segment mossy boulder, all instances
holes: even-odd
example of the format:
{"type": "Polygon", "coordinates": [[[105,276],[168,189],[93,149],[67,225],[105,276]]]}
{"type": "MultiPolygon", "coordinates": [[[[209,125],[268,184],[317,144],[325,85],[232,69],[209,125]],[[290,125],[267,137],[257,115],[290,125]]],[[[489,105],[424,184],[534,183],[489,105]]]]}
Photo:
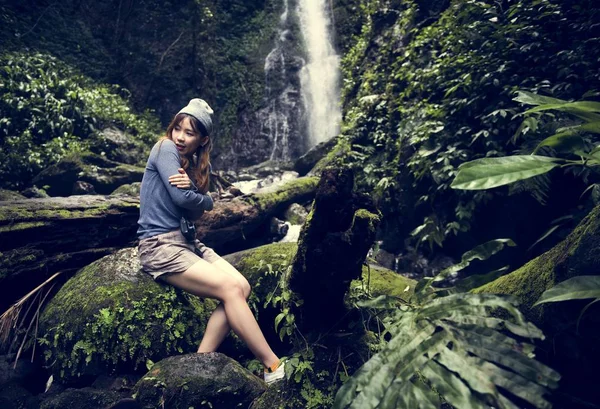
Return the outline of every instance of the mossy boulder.
{"type": "Polygon", "coordinates": [[[25,196],[17,192],[5,189],[0,189],[0,201],[4,201],[19,200],[25,199],[25,196]]]}
{"type": "Polygon", "coordinates": [[[559,317],[569,320],[578,317],[572,315],[574,311],[567,311],[565,303],[551,303],[533,306],[543,293],[557,284],[575,276],[584,275],[599,275],[600,269],[600,206],[591,211],[569,235],[560,243],[550,250],[534,259],[515,271],[481,287],[472,291],[478,293],[510,294],[518,298],[521,303],[521,308],[529,320],[546,328],[564,326],[559,317]]]}
{"type": "Polygon", "coordinates": [[[222,409],[247,408],[251,402],[266,390],[266,383],[245,369],[237,362],[220,353],[206,353],[204,354],[191,354],[167,358],[155,364],[152,368],[136,385],[136,400],[143,409],[168,408],[203,408],[222,409]]]}
{"type": "Polygon", "coordinates": [[[142,369],[148,360],[157,361],[171,355],[195,351],[203,334],[208,317],[216,306],[215,301],[208,299],[200,300],[168,286],[155,282],[141,270],[136,248],[127,248],[98,260],[82,269],[62,287],[46,307],[41,315],[39,332],[45,360],[54,374],[66,380],[87,375],[93,376],[117,370],[133,371],[142,369]]]}
{"type": "Polygon", "coordinates": [[[113,191],[110,195],[122,195],[135,197],[139,197],[140,194],[141,182],[134,182],[134,183],[122,185],[113,191]]]}
{"type": "Polygon", "coordinates": [[[50,196],[68,196],[72,194],[75,182],[80,181],[90,183],[98,194],[109,194],[121,185],[141,181],[145,168],[109,160],[99,154],[89,153],[74,154],[64,158],[56,164],[45,169],[33,179],[33,184],[38,187],[44,188],[50,196]]]}
{"type": "Polygon", "coordinates": [[[540,327],[546,336],[546,340],[538,354],[539,358],[560,372],[562,377],[560,391],[555,406],[575,408],[582,402],[600,402],[600,391],[597,387],[600,358],[598,347],[600,343],[600,309],[596,303],[579,319],[583,309],[590,300],[580,300],[534,305],[544,291],[574,276],[600,275],[600,207],[595,207],[563,241],[548,251],[511,273],[474,290],[475,293],[484,293],[507,294],[514,296],[521,302],[520,308],[526,317],[540,327]]]}

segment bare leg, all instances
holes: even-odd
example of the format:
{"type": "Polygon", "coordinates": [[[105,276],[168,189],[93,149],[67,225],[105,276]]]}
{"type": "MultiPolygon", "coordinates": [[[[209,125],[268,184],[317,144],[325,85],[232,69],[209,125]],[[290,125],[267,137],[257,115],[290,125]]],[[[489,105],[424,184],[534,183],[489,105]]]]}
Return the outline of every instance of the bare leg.
{"type": "MultiPolygon", "coordinates": [[[[206,330],[198,349],[198,353],[211,352],[216,351],[231,329],[227,320],[223,305],[220,303],[211,316],[207,324],[206,330]]],[[[231,275],[237,279],[242,287],[246,299],[248,299],[251,290],[250,286],[245,277],[223,258],[211,264],[211,265],[231,275]]]]}
{"type": "Polygon", "coordinates": [[[166,276],[165,279],[168,283],[200,297],[209,297],[219,299],[222,303],[227,321],[233,330],[248,346],[251,351],[265,366],[269,366],[279,360],[266,341],[246,301],[242,285],[238,279],[203,260],[200,260],[183,273],[166,276]]]}

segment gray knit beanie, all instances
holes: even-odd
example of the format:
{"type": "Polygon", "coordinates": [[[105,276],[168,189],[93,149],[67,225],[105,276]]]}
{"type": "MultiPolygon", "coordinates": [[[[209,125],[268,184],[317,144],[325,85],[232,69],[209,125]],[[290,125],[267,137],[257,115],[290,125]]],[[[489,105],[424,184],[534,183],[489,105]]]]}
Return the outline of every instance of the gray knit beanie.
{"type": "Polygon", "coordinates": [[[207,133],[207,136],[211,134],[213,126],[212,117],[213,111],[206,101],[199,98],[195,98],[189,101],[188,105],[181,109],[178,114],[184,113],[190,115],[194,117],[200,122],[204,129],[207,133]]]}

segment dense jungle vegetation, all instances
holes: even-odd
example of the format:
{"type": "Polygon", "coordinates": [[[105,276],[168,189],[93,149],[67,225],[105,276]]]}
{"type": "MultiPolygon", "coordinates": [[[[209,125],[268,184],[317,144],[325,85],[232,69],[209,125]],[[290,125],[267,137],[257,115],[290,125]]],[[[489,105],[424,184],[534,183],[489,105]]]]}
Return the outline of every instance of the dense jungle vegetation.
{"type": "MultiPolygon", "coordinates": [[[[296,331],[294,311],[302,305],[284,282],[289,264],[255,263],[279,283],[266,299],[251,302],[280,310],[274,320],[276,335],[294,347],[289,352],[291,391],[282,394],[298,408],[543,407],[599,408],[597,329],[598,304],[571,304],[567,307],[532,306],[555,282],[550,279],[523,296],[509,279],[486,290],[517,295],[522,305],[475,289],[510,271],[536,275],[535,258],[551,249],[548,264],[559,264],[575,253],[584,233],[595,229],[597,216],[592,209],[600,203],[600,180],[595,167],[600,123],[600,6],[596,0],[335,0],[331,2],[337,47],[341,55],[343,124],[339,138],[328,158],[330,164],[355,170],[357,190],[373,197],[381,214],[377,238],[382,249],[401,257],[400,273],[410,273],[419,260],[453,260],[427,270],[436,276],[406,283],[391,297],[354,283],[347,302],[361,312],[353,326],[366,350],[347,359],[324,334],[306,338],[296,331]],[[545,171],[511,179],[508,185],[476,190],[455,189],[460,165],[476,160],[529,155],[534,152],[552,163],[545,171]],[[440,291],[434,286],[457,273],[462,280],[440,291]],[[570,247],[557,256],[556,245],[565,238],[570,247]],[[567,328],[577,334],[565,341],[561,337],[567,328]],[[564,105],[574,101],[580,103],[575,110],[564,105]],[[546,109],[530,109],[544,104],[554,105],[546,109]],[[554,331],[542,344],[546,330],[554,331]]],[[[235,0],[168,2],[149,0],[5,1],[0,6],[0,189],[24,190],[38,172],[66,157],[91,152],[110,157],[110,148],[100,131],[110,126],[123,130],[146,153],[182,102],[200,93],[217,109],[216,165],[224,167],[232,152],[232,135],[264,102],[264,59],[272,46],[282,4],[274,0],[235,0]]],[[[600,299],[597,281],[566,285],[568,295],[579,289],[581,299],[600,299]]],[[[570,297],[546,293],[545,300],[560,301],[570,297]]],[[[576,266],[570,274],[599,274],[576,266]]]]}

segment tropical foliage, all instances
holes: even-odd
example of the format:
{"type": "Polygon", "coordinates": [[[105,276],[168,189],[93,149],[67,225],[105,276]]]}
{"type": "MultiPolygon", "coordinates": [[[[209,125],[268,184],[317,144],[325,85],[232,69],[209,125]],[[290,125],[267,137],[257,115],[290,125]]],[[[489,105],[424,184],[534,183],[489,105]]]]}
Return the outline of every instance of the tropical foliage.
{"type": "Polygon", "coordinates": [[[398,304],[398,300],[383,296],[359,303],[361,307],[380,308],[388,311],[386,331],[390,339],[376,355],[363,365],[337,393],[334,408],[437,408],[446,402],[458,408],[518,408],[523,400],[538,408],[552,407],[543,396],[558,386],[559,374],[534,359],[534,347],[531,341],[543,339],[542,331],[524,319],[514,299],[495,295],[458,293],[439,296],[452,291],[435,289],[430,285],[465,267],[475,258],[486,259],[510,242],[506,240],[494,240],[465,254],[462,262],[445,270],[439,277],[422,281],[416,286],[415,295],[411,302],[398,304]]]}
{"type": "Polygon", "coordinates": [[[532,118],[523,127],[517,103],[511,99],[517,89],[546,94],[564,100],[581,99],[587,89],[600,89],[600,81],[589,31],[599,11],[592,1],[525,0],[521,1],[451,1],[446,9],[443,2],[432,2],[371,0],[363,3],[364,24],[352,47],[343,59],[345,120],[343,134],[349,153],[345,160],[364,170],[360,183],[365,190],[375,193],[390,229],[404,237],[411,237],[412,244],[429,243],[434,250],[456,235],[471,231],[477,211],[506,195],[506,191],[459,191],[451,189],[457,166],[472,159],[504,156],[524,150],[531,153],[530,144],[536,145],[553,131],[541,120],[535,129],[532,118]]]}
{"type": "MultiPolygon", "coordinates": [[[[456,177],[450,186],[455,189],[476,190],[488,189],[509,184],[543,174],[555,168],[578,165],[592,167],[600,165],[600,145],[595,146],[593,142],[599,139],[592,136],[600,133],[600,102],[590,101],[579,101],[571,102],[520,91],[516,101],[536,106],[526,111],[524,115],[535,114],[539,115],[551,110],[573,115],[583,121],[582,123],[558,128],[555,134],[548,137],[539,143],[532,153],[538,152],[544,148],[552,148],[552,153],[577,156],[578,160],[535,155],[518,155],[495,158],[486,158],[474,160],[460,165],[456,177]]],[[[533,116],[524,120],[524,126],[535,128],[539,120],[533,116]]]]}
{"type": "Polygon", "coordinates": [[[71,153],[87,150],[95,136],[96,131],[110,125],[116,126],[132,134],[135,139],[147,144],[156,138],[159,128],[157,121],[148,113],[144,115],[134,114],[128,103],[128,92],[116,86],[97,84],[49,54],[4,54],[0,59],[0,148],[0,187],[21,188],[27,185],[36,173],[71,153]]]}

